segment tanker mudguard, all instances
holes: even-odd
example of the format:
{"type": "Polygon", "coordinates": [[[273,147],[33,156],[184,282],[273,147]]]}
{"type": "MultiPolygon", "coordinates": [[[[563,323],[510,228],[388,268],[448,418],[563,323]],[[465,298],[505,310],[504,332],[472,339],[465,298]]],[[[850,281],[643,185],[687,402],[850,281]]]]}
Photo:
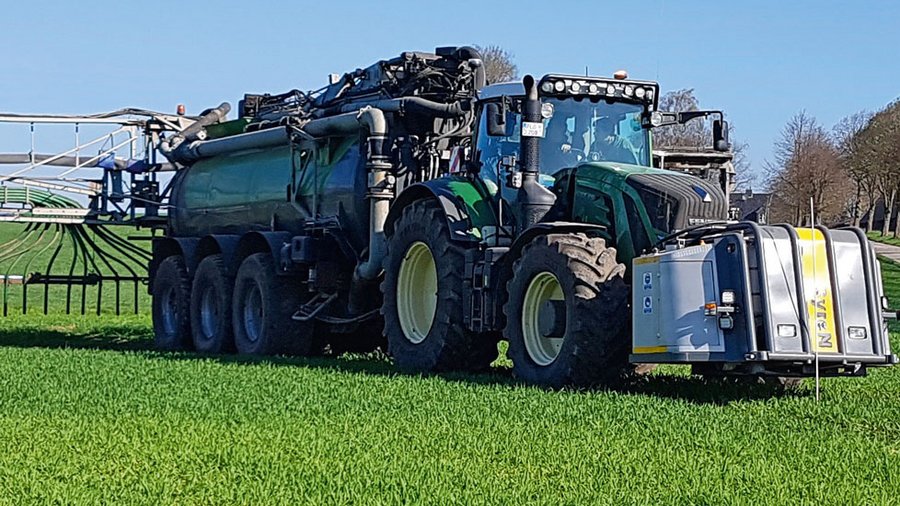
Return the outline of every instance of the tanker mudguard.
{"type": "Polygon", "coordinates": [[[389,234],[393,234],[393,226],[405,207],[416,201],[426,199],[435,199],[441,206],[450,231],[451,240],[465,242],[479,242],[482,238],[481,228],[485,226],[496,225],[497,221],[486,190],[478,187],[480,183],[461,176],[448,176],[412,185],[405,189],[395,200],[389,212],[384,228],[389,234]]]}
{"type": "Polygon", "coordinates": [[[214,254],[221,254],[224,262],[226,266],[233,266],[235,254],[241,236],[234,234],[214,234],[202,237],[197,247],[194,257],[191,261],[196,267],[204,257],[214,254]]]}
{"type": "MultiPolygon", "coordinates": [[[[248,256],[255,253],[271,253],[276,266],[281,264],[281,250],[283,246],[290,244],[292,237],[291,233],[280,231],[252,231],[242,236],[237,246],[236,255],[237,259],[242,260],[248,256]]],[[[240,263],[235,262],[235,271],[240,263]]]]}
{"type": "Polygon", "coordinates": [[[155,278],[156,271],[160,262],[171,256],[180,255],[184,257],[186,266],[189,273],[193,273],[196,268],[198,263],[195,259],[195,253],[199,243],[199,239],[191,237],[159,237],[153,239],[151,243],[152,256],[148,266],[148,278],[150,282],[148,285],[148,292],[152,291],[152,282],[155,278]]]}

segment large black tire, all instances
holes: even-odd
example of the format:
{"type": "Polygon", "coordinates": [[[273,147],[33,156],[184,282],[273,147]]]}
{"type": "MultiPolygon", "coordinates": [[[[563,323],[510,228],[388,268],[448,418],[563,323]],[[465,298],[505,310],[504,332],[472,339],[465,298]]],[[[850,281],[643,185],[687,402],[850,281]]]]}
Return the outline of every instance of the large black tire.
{"type": "Polygon", "coordinates": [[[168,257],[161,261],[156,271],[152,285],[152,315],[154,334],[154,345],[156,349],[168,351],[185,350],[191,348],[191,337],[189,312],[190,300],[190,281],[183,256],[178,255],[168,257]]]}
{"type": "Polygon", "coordinates": [[[420,200],[404,208],[394,227],[393,235],[388,239],[388,250],[385,262],[385,277],[381,286],[383,294],[382,310],[389,352],[399,370],[415,372],[466,371],[485,371],[498,354],[496,338],[468,331],[464,326],[463,300],[465,260],[463,247],[450,240],[450,232],[441,208],[432,200],[420,200]],[[435,293],[411,293],[415,297],[409,298],[410,290],[400,290],[398,283],[402,264],[413,261],[407,258],[415,250],[432,259],[435,278],[435,293]],[[434,303],[430,327],[411,330],[408,317],[404,328],[399,311],[418,312],[418,307],[410,309],[410,304],[420,304],[416,300],[420,295],[424,301],[427,296],[434,303]],[[427,253],[421,246],[427,246],[427,253]]]}
{"type": "Polygon", "coordinates": [[[605,246],[605,240],[580,234],[552,234],[537,237],[524,247],[513,268],[513,275],[508,284],[508,299],[504,309],[508,320],[503,334],[509,342],[508,357],[512,360],[514,376],[526,382],[556,388],[567,386],[583,387],[599,385],[608,387],[617,385],[632,371],[628,359],[630,340],[629,290],[624,279],[625,266],[616,261],[616,250],[605,246]],[[557,316],[548,318],[557,325],[546,324],[548,311],[537,312],[535,308],[550,307],[546,300],[539,304],[541,289],[552,290],[557,310],[548,312],[557,316]]]}
{"type": "Polygon", "coordinates": [[[214,254],[203,259],[196,270],[191,291],[190,310],[192,337],[195,350],[202,353],[222,354],[234,350],[234,342],[231,317],[233,281],[228,275],[227,269],[221,254],[214,254]]]}
{"type": "Polygon", "coordinates": [[[290,279],[277,276],[272,256],[268,253],[257,253],[247,257],[242,263],[235,278],[232,311],[234,341],[238,353],[250,355],[273,355],[282,354],[308,356],[319,351],[312,322],[299,322],[291,318],[301,304],[302,285],[290,279]]]}

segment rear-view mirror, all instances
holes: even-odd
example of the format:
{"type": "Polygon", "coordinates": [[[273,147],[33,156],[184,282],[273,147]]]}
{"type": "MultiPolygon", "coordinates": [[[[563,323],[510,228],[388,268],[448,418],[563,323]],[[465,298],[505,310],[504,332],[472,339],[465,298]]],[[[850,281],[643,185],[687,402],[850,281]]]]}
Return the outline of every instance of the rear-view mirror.
{"type": "Polygon", "coordinates": [[[728,122],[724,120],[715,120],[712,125],[713,135],[713,147],[715,151],[726,152],[730,150],[728,122]]]}
{"type": "Polygon", "coordinates": [[[487,132],[489,136],[502,137],[507,135],[507,129],[505,108],[498,103],[490,103],[486,105],[485,113],[487,116],[487,132]]]}

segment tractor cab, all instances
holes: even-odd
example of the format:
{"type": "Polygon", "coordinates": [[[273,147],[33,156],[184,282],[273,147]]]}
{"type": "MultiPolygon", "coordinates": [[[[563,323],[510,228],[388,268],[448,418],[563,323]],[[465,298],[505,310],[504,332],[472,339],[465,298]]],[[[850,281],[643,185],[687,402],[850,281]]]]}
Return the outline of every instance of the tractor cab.
{"type": "MultiPolygon", "coordinates": [[[[728,151],[727,130],[719,111],[657,112],[659,90],[658,83],[625,79],[623,73],[613,78],[603,78],[556,75],[546,75],[536,85],[540,102],[540,123],[524,121],[525,88],[522,83],[505,83],[484,87],[479,94],[479,120],[475,133],[474,169],[499,207],[512,204],[519,194],[517,187],[521,179],[522,137],[538,137],[538,183],[556,196],[545,219],[601,225],[605,230],[605,237],[617,247],[619,261],[630,265],[630,260],[671,232],[693,225],[727,219],[727,201],[722,190],[713,182],[682,173],[653,168],[652,129],[710,115],[720,116],[714,125],[714,146],[721,151],[728,151]]],[[[508,220],[515,221],[515,212],[505,213],[508,220]]]]}

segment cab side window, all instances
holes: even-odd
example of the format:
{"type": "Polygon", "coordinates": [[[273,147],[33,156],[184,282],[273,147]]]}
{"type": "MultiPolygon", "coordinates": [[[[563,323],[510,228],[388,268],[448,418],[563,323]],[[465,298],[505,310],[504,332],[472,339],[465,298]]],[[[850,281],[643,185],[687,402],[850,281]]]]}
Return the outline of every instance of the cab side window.
{"type": "Polygon", "coordinates": [[[506,119],[511,135],[504,137],[487,135],[487,119],[486,108],[483,108],[479,122],[477,145],[478,161],[480,165],[480,176],[486,183],[491,181],[495,186],[490,190],[495,191],[498,184],[498,171],[503,171],[499,164],[505,156],[518,155],[519,149],[519,115],[512,111],[507,110],[506,119]]]}

